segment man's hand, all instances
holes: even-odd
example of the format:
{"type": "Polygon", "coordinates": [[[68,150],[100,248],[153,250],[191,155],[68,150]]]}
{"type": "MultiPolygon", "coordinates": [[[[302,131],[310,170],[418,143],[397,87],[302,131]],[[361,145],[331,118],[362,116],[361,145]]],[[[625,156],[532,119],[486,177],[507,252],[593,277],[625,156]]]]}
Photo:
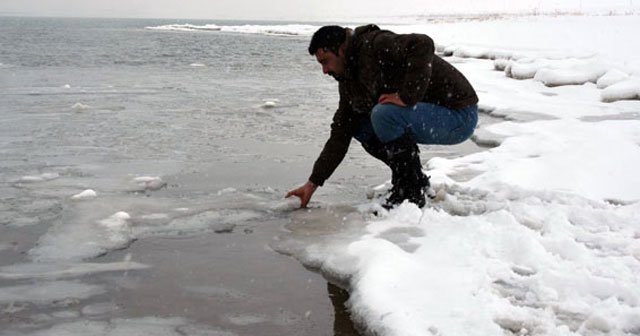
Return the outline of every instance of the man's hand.
{"type": "Polygon", "coordinates": [[[317,185],[310,181],[307,181],[304,185],[296,189],[290,191],[286,194],[285,198],[290,198],[288,197],[295,196],[301,199],[301,208],[306,208],[307,205],[313,194],[317,188],[317,185]]]}
{"type": "Polygon", "coordinates": [[[401,99],[398,94],[399,93],[389,93],[387,94],[382,94],[379,98],[378,103],[381,104],[392,104],[397,105],[402,107],[406,107],[407,106],[401,99]]]}

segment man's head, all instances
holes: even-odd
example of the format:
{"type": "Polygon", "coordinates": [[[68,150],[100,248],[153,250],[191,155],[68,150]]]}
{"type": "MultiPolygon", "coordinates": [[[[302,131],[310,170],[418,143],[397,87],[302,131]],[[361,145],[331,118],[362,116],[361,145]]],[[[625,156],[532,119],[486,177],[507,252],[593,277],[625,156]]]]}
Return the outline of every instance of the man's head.
{"type": "Polygon", "coordinates": [[[311,55],[315,55],[317,60],[322,66],[323,73],[328,74],[335,78],[336,80],[341,81],[344,77],[346,66],[344,50],[346,38],[346,29],[339,26],[324,26],[314,33],[310,43],[308,51],[311,55]]]}

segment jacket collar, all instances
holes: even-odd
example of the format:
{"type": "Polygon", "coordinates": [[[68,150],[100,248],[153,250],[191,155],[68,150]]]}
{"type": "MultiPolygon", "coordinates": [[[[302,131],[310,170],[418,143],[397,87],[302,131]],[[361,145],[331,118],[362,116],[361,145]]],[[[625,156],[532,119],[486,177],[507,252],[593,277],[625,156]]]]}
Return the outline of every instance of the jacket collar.
{"type": "Polygon", "coordinates": [[[364,34],[370,32],[380,30],[378,26],[374,24],[370,24],[368,25],[360,26],[354,29],[346,28],[345,53],[346,64],[345,69],[345,79],[350,80],[355,78],[356,74],[358,57],[357,52],[362,41],[360,41],[359,37],[364,34]]]}
{"type": "Polygon", "coordinates": [[[351,28],[346,28],[346,32],[345,49],[344,51],[345,55],[345,79],[350,80],[355,77],[355,72],[357,60],[355,55],[353,46],[354,38],[354,32],[351,28]]]}

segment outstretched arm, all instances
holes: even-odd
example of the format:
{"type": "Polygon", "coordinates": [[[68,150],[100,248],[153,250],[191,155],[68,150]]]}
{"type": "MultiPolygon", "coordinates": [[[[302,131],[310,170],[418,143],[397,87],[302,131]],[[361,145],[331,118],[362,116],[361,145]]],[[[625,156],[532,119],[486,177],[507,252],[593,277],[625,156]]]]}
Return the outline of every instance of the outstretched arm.
{"type": "Polygon", "coordinates": [[[295,196],[301,199],[301,208],[306,208],[307,205],[318,186],[311,181],[307,181],[304,185],[296,189],[290,191],[286,194],[285,198],[290,198],[288,197],[295,196]]]}

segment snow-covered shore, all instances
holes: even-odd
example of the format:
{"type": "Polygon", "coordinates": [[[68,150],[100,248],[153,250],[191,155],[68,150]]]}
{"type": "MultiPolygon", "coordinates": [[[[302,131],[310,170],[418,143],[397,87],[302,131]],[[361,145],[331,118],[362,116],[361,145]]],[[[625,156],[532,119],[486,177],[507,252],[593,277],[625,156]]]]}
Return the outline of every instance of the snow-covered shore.
{"type": "MultiPolygon", "coordinates": [[[[475,136],[477,142],[498,145],[486,151],[454,159],[431,158],[426,167],[436,187],[446,193],[445,200],[420,209],[408,203],[367,223],[365,233],[357,236],[350,229],[333,235],[333,239],[308,245],[297,252],[298,258],[333,278],[346,279],[352,295],[349,303],[356,320],[375,335],[638,335],[640,331],[640,178],[636,171],[640,165],[640,110],[639,87],[631,83],[639,78],[637,55],[640,45],[635,37],[640,28],[639,17],[537,17],[485,22],[468,22],[433,25],[387,26],[394,31],[427,33],[452,57],[447,58],[469,77],[479,93],[482,111],[504,120],[491,125],[480,125],[475,136]],[[624,88],[598,83],[614,76],[624,88]],[[526,67],[528,76],[513,75],[526,67]]],[[[365,211],[375,205],[364,204],[365,211]]],[[[422,158],[430,158],[427,149],[422,158]]]]}

